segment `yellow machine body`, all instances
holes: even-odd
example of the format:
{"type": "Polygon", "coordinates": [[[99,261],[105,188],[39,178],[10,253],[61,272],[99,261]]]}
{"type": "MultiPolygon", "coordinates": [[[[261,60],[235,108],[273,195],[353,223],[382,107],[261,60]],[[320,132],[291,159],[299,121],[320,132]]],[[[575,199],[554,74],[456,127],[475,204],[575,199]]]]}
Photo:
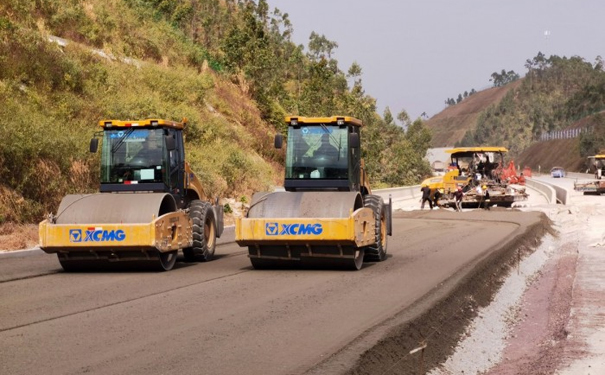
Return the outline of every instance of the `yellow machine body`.
{"type": "Polygon", "coordinates": [[[324,218],[320,219],[312,218],[236,218],[236,243],[245,246],[253,246],[259,244],[280,244],[287,245],[297,243],[302,243],[309,248],[310,252],[302,255],[312,256],[312,245],[332,243],[347,246],[363,247],[374,243],[374,218],[372,210],[364,207],[352,212],[347,218],[324,218]]]}
{"type": "MultiPolygon", "coordinates": [[[[98,123],[103,129],[103,144],[101,162],[100,192],[95,194],[74,194],[64,196],[56,213],[51,215],[39,225],[40,248],[47,253],[56,253],[63,268],[67,271],[78,271],[92,269],[102,269],[110,263],[169,271],[175,264],[178,251],[182,250],[186,261],[208,261],[212,258],[216,244],[215,238],[220,236],[223,230],[223,208],[216,199],[216,205],[200,200],[203,196],[202,186],[185,159],[183,131],[186,123],[157,119],[136,120],[138,121],[103,120],[98,123]]],[[[91,140],[90,149],[92,153],[97,151],[99,141],[96,137],[91,140]]]]}
{"type": "Polygon", "coordinates": [[[594,173],[594,179],[578,180],[574,181],[574,190],[583,192],[586,195],[600,195],[605,193],[605,181],[603,178],[605,174],[605,155],[602,150],[600,154],[588,157],[589,163],[587,172],[594,173]]]}
{"type": "Polygon", "coordinates": [[[510,185],[503,181],[496,181],[491,172],[501,171],[504,165],[504,156],[508,151],[505,147],[493,146],[478,146],[476,147],[462,147],[445,150],[445,152],[451,155],[451,163],[443,176],[433,176],[422,181],[422,185],[430,188],[433,195],[436,190],[442,194],[440,204],[454,206],[455,202],[453,194],[460,187],[465,193],[462,200],[462,207],[470,208],[485,207],[489,205],[495,205],[509,208],[513,203],[526,200],[528,196],[525,191],[525,187],[518,185],[510,185]],[[483,190],[487,190],[489,198],[484,197],[484,193],[476,194],[476,186],[481,186],[483,190]],[[483,171],[478,167],[484,164],[483,171]]]}
{"type": "Polygon", "coordinates": [[[63,254],[70,260],[93,260],[97,259],[116,260],[127,260],[119,253],[128,253],[127,257],[132,257],[134,252],[142,253],[141,257],[146,257],[145,252],[156,251],[161,253],[175,251],[191,246],[193,241],[191,218],[182,210],[177,210],[173,198],[168,194],[160,193],[118,194],[99,193],[87,195],[75,194],[64,197],[57,213],[39,224],[40,248],[46,252],[63,254]]]}
{"type": "MultiPolygon", "coordinates": [[[[386,259],[386,236],[391,234],[390,228],[392,204],[384,204],[382,198],[372,194],[361,156],[360,141],[361,120],[345,116],[315,117],[289,116],[285,118],[288,128],[284,187],[285,191],[263,192],[254,195],[246,217],[236,219],[235,237],[239,246],[248,246],[248,255],[254,268],[277,268],[302,265],[359,270],[364,260],[379,261],[386,259]]],[[[282,148],[282,136],[277,134],[275,143],[277,148],[282,148]]]]}
{"type": "MultiPolygon", "coordinates": [[[[422,185],[426,185],[433,190],[439,190],[446,194],[455,191],[459,187],[463,188],[468,185],[474,177],[468,173],[469,165],[458,165],[461,169],[450,167],[447,168],[446,173],[442,176],[437,176],[428,178],[422,181],[422,185]],[[466,175],[461,175],[461,171],[465,169],[467,170],[466,175]]],[[[445,152],[452,155],[452,162],[458,162],[457,155],[484,154],[488,153],[501,155],[509,151],[503,147],[482,146],[480,147],[460,147],[446,150],[445,152]]]]}

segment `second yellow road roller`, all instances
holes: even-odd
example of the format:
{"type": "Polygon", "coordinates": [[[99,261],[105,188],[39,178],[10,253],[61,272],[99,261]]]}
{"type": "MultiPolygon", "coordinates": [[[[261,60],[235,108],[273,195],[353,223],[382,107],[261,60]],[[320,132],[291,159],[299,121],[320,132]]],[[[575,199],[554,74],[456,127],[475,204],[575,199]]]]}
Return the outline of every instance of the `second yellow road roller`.
{"type": "MultiPolygon", "coordinates": [[[[284,185],[282,191],[264,192],[254,194],[246,217],[236,219],[236,242],[247,249],[252,266],[256,269],[303,267],[338,268],[356,270],[361,269],[364,261],[377,262],[387,259],[387,235],[391,235],[392,203],[384,202],[382,197],[372,194],[362,158],[360,146],[362,122],[356,118],[344,116],[318,117],[288,116],[285,120],[288,126],[284,185]]],[[[275,136],[275,148],[283,148],[283,138],[280,133],[275,136]]]]}

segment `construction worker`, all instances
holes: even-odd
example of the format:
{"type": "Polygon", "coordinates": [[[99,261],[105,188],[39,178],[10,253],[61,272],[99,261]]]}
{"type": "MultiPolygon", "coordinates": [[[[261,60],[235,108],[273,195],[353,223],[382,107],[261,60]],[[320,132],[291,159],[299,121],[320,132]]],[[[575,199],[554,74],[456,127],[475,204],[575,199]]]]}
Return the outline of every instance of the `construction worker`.
{"type": "Polygon", "coordinates": [[[443,195],[440,189],[435,189],[434,193],[433,194],[433,207],[440,207],[438,201],[441,197],[443,195]]]}
{"type": "Polygon", "coordinates": [[[433,205],[431,199],[431,190],[427,184],[423,185],[421,189],[422,194],[421,203],[421,210],[424,209],[425,202],[428,202],[429,206],[431,210],[433,209],[433,205]]]}
{"type": "Polygon", "coordinates": [[[460,212],[461,210],[461,205],[462,199],[464,195],[463,190],[462,192],[462,187],[458,187],[458,188],[454,193],[455,201],[456,211],[460,212]]]}

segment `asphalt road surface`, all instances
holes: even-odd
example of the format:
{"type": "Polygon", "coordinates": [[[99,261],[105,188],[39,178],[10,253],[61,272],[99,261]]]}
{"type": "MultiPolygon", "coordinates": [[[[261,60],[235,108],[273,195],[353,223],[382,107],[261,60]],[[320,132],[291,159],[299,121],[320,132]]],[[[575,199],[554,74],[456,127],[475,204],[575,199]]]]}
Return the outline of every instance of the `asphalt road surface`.
{"type": "MultiPolygon", "coordinates": [[[[252,269],[244,250],[233,243],[217,248],[218,258],[208,263],[178,263],[173,271],[161,273],[137,272],[71,274],[63,272],[55,256],[45,254],[20,258],[8,258],[0,260],[0,374],[150,374],[303,374],[355,340],[362,341],[357,350],[364,350],[372,346],[378,338],[368,334],[424,300],[431,290],[443,295],[477,263],[486,258],[524,230],[524,225],[538,220],[536,215],[511,211],[497,214],[478,212],[481,217],[473,217],[474,213],[457,213],[435,210],[416,214],[397,212],[393,221],[395,235],[389,239],[389,259],[380,263],[366,263],[361,271],[291,270],[256,271],[252,269]]],[[[345,362],[341,367],[353,365],[345,362]]]]}

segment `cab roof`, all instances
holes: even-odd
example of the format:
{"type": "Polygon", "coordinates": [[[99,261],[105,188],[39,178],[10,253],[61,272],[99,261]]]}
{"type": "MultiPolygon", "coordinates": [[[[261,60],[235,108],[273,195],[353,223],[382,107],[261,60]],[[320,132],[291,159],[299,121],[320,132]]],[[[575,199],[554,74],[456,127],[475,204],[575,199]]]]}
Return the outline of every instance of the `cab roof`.
{"type": "Polygon", "coordinates": [[[353,117],[345,116],[317,117],[291,116],[286,116],[285,121],[288,125],[292,126],[296,126],[301,124],[305,124],[309,125],[314,124],[318,125],[321,124],[328,125],[326,124],[336,125],[340,122],[342,122],[361,127],[363,125],[361,120],[357,119],[353,117]]]}
{"type": "Polygon", "coordinates": [[[131,127],[159,127],[157,126],[169,127],[177,129],[184,129],[188,119],[183,119],[182,123],[168,120],[158,119],[146,119],[142,120],[103,120],[99,121],[99,126],[100,126],[106,129],[110,128],[131,127]]]}
{"type": "Polygon", "coordinates": [[[505,153],[509,151],[504,147],[479,146],[481,147],[464,147],[456,148],[445,150],[445,152],[450,154],[465,153],[471,153],[494,152],[500,152],[505,153]]]}

